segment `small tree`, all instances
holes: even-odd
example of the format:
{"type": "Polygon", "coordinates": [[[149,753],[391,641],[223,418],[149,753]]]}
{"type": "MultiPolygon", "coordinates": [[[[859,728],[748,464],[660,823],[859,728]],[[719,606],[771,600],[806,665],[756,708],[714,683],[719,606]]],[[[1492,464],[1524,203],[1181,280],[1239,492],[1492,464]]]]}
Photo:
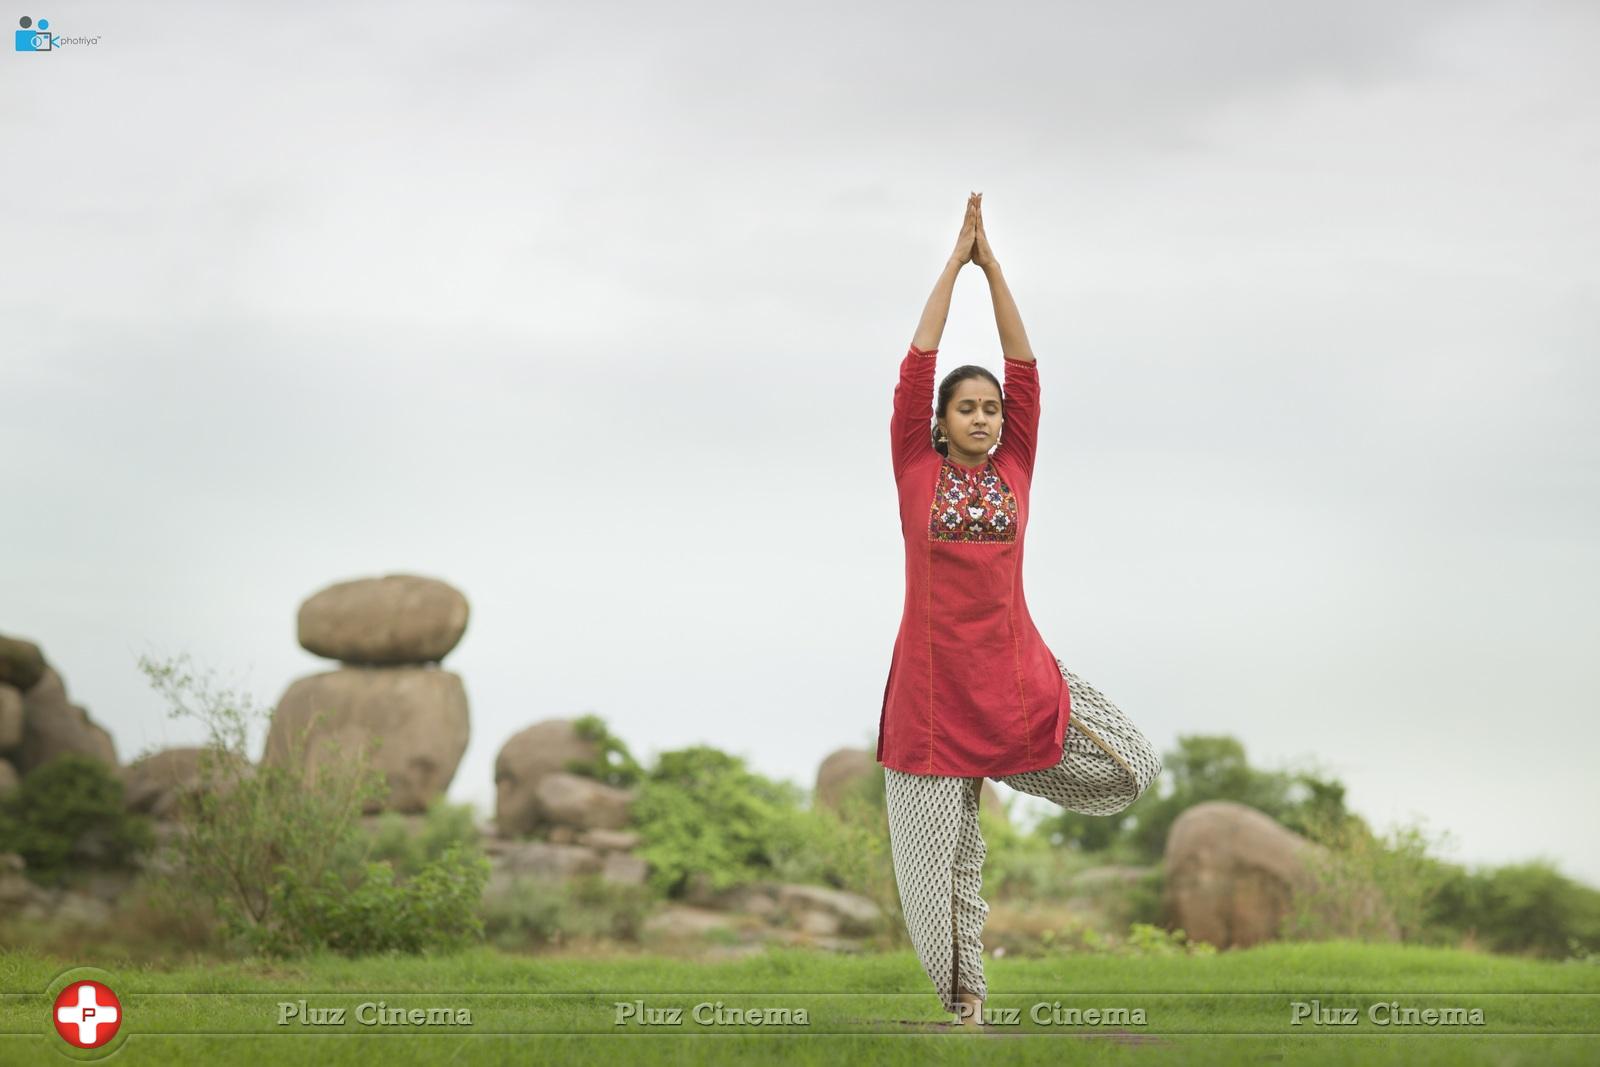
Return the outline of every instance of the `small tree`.
{"type": "Polygon", "coordinates": [[[290,737],[285,759],[254,766],[249,757],[251,725],[268,721],[271,714],[240,693],[216,688],[193,673],[186,656],[163,664],[141,656],[140,668],[171,704],[170,716],[198,718],[209,734],[199,760],[199,783],[180,796],[175,877],[184,885],[169,885],[169,899],[188,888],[213,905],[230,933],[267,952],[283,954],[324,946],[352,953],[456,944],[483,931],[476,911],[489,868],[482,856],[456,847],[426,865],[407,884],[396,885],[392,864],[366,862],[373,841],[359,822],[365,806],[388,793],[384,775],[371,767],[369,750],[338,753],[338,759],[307,761],[309,739],[323,712],[290,737]]]}

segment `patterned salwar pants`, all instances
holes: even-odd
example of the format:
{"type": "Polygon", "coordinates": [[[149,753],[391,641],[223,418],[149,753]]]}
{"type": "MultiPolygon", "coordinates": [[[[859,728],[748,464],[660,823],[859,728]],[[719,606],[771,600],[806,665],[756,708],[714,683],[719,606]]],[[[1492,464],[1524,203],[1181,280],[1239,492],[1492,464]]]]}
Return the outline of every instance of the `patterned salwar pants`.
{"type": "MultiPolygon", "coordinates": [[[[912,943],[947,1012],[957,1012],[956,991],[988,996],[983,970],[981,933],[989,908],[980,895],[982,867],[987,851],[978,822],[978,797],[984,779],[910,774],[885,768],[886,802],[895,872],[902,908],[912,943]]],[[[1057,661],[1069,689],[1071,709],[1060,762],[1049,768],[997,778],[1015,790],[1047,799],[1072,812],[1108,816],[1129,807],[1153,782],[1162,768],[1157,753],[1119,708],[1057,661]]]]}

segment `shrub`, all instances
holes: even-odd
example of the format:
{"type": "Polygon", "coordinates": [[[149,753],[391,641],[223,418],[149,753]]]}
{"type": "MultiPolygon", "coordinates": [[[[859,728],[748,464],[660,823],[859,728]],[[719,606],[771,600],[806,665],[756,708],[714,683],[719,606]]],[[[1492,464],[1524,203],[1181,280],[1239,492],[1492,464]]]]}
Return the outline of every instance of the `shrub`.
{"type": "Polygon", "coordinates": [[[1547,958],[1585,958],[1600,949],[1600,892],[1563,876],[1550,862],[1538,860],[1469,873],[1457,867],[1451,869],[1442,892],[1433,900],[1429,917],[1443,929],[1483,944],[1495,951],[1526,954],[1547,958]]]}
{"type": "Polygon", "coordinates": [[[414,831],[405,817],[393,812],[383,812],[362,841],[363,846],[357,859],[369,862],[388,862],[398,877],[414,877],[430,863],[441,859],[451,847],[458,847],[465,857],[483,856],[482,836],[477,828],[475,808],[470,804],[453,804],[440,797],[428,807],[420,831],[414,831]]]}
{"type": "Polygon", "coordinates": [[[371,841],[358,821],[366,804],[387,792],[382,774],[371,768],[367,752],[342,752],[306,770],[310,725],[289,740],[287,760],[253,767],[248,756],[250,726],[269,717],[247,697],[214,688],[188,671],[186,658],[161,665],[141,656],[140,667],[172,704],[170,715],[197,717],[209,733],[199,761],[199,786],[180,797],[171,899],[197,895],[212,906],[229,934],[264,952],[282,954],[326,947],[347,953],[449,947],[480,931],[476,914],[489,862],[457,844],[423,863],[420,853],[404,860],[416,870],[409,880],[397,883],[393,864],[366,860],[371,841]]]}
{"type": "Polygon", "coordinates": [[[772,876],[782,881],[825,885],[872,899],[886,918],[883,932],[903,931],[898,890],[883,807],[858,797],[846,797],[837,810],[825,806],[792,812],[792,833],[784,836],[786,846],[775,851],[772,876]]]}
{"type": "Polygon", "coordinates": [[[612,734],[599,716],[588,713],[575,721],[574,728],[579,737],[596,745],[598,749],[597,756],[591,760],[568,760],[566,767],[567,772],[590,777],[617,788],[631,788],[644,779],[646,770],[635,760],[624,741],[612,734]]]}
{"type": "Polygon", "coordinates": [[[662,894],[680,895],[692,873],[702,873],[714,890],[773,875],[777,857],[794,854],[803,833],[795,816],[804,793],[791,783],[772,781],[747,769],[741,759],[703,745],[682,750],[663,753],[641,785],[632,806],[632,817],[642,842],[637,853],[652,864],[651,883],[662,894]]]}
{"type": "Polygon", "coordinates": [[[115,771],[97,759],[73,753],[53,758],[21,779],[15,790],[0,798],[0,851],[14,851],[24,856],[28,877],[43,884],[61,885],[87,866],[118,867],[128,865],[135,855],[151,848],[152,834],[148,819],[126,812],[122,783],[115,771]]]}
{"type": "Polygon", "coordinates": [[[490,862],[453,843],[440,858],[428,861],[410,881],[396,884],[394,867],[388,862],[369,862],[352,877],[334,869],[323,870],[320,881],[312,882],[290,867],[280,868],[282,876],[269,890],[276,921],[250,927],[249,938],[256,948],[273,955],[288,955],[324,947],[350,955],[395,951],[417,953],[430,949],[452,950],[483,936],[483,924],[478,912],[490,862]]]}
{"type": "Polygon", "coordinates": [[[1313,880],[1312,887],[1295,894],[1282,926],[1283,936],[1309,939],[1340,937],[1387,940],[1391,922],[1401,941],[1423,941],[1428,904],[1442,884],[1441,866],[1427,852],[1434,842],[1416,825],[1397,826],[1384,836],[1376,835],[1358,816],[1326,814],[1307,823],[1310,838],[1325,847],[1321,853],[1308,852],[1305,858],[1313,880]]]}

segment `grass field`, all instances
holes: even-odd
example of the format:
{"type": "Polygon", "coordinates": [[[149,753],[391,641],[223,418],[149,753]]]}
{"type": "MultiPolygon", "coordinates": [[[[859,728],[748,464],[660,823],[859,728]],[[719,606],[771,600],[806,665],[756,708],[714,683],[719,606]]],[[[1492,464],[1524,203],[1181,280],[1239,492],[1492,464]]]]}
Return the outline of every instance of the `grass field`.
{"type": "Polygon", "coordinates": [[[1325,943],[1275,945],[1205,957],[1123,957],[1090,955],[988,961],[990,1024],[981,1034],[954,1030],[911,952],[853,956],[784,949],[725,963],[642,955],[520,956],[484,949],[439,957],[321,958],[158,969],[118,960],[69,960],[0,949],[0,1064],[34,1064],[113,1054],[118,1065],[315,1064],[646,1063],[925,1064],[981,1060],[1007,1063],[1164,1064],[1306,1063],[1423,1065],[1600,1063],[1600,966],[1536,962],[1447,950],[1325,943]],[[122,1001],[122,1027],[108,1047],[73,1050],[50,1027],[50,1007],[57,991],[85,975],[107,983],[122,1001]],[[438,1009],[432,1022],[407,1019],[411,1008],[438,1009]],[[1392,1005],[1420,1012],[1411,1022],[1400,1022],[1392,1005]],[[1447,1022],[1428,1021],[1422,1008],[1444,1009],[1447,1022]]]}

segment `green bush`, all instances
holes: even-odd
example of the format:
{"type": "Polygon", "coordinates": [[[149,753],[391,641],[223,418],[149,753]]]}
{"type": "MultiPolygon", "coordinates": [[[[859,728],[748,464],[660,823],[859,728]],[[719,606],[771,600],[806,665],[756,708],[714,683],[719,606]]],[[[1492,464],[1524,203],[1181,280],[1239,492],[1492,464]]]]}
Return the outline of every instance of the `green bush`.
{"type": "Polygon", "coordinates": [[[1036,828],[1026,829],[1005,820],[987,820],[980,806],[980,822],[987,848],[984,877],[985,896],[994,901],[1042,899],[1055,895],[1073,873],[1092,862],[1075,851],[1058,847],[1036,828]]]}
{"type": "MultiPolygon", "coordinates": [[[[900,904],[883,805],[852,789],[842,799],[837,809],[821,806],[792,812],[792,832],[783,838],[787,845],[774,851],[772,876],[779,881],[824,885],[863,896],[875,903],[886,918],[884,933],[904,932],[900,919],[900,904]]],[[[870,783],[876,776],[868,776],[863,781],[870,783]]]]}
{"type": "MultiPolygon", "coordinates": [[[[381,799],[388,788],[366,752],[338,752],[307,770],[308,727],[289,739],[289,757],[280,763],[252,765],[249,758],[250,726],[265,726],[270,714],[243,697],[196,679],[182,659],[161,665],[141,656],[140,667],[172,704],[170,715],[196,717],[209,732],[199,762],[199,787],[182,795],[178,809],[177,860],[164,899],[199,898],[212,908],[228,934],[265,953],[288,954],[324,947],[348,953],[450,947],[482,931],[477,913],[489,862],[460,843],[447,844],[442,854],[428,857],[429,843],[403,846],[402,865],[415,874],[398,882],[393,864],[367,860],[373,841],[361,828],[360,816],[369,801],[381,799]]],[[[455,833],[459,815],[440,815],[441,839],[455,833]]]]}
{"type": "Polygon", "coordinates": [[[441,859],[451,847],[457,847],[468,857],[483,855],[482,838],[476,824],[476,811],[471,803],[455,804],[438,797],[428,808],[420,830],[414,831],[409,821],[398,813],[386,812],[377,817],[377,825],[365,835],[358,859],[364,862],[388,862],[397,877],[405,878],[417,875],[431,862],[441,859]]]}
{"type": "Polygon", "coordinates": [[[644,779],[646,771],[635,759],[624,742],[612,734],[599,716],[588,714],[577,719],[574,724],[575,731],[579,737],[594,744],[599,751],[593,760],[569,760],[565,768],[568,772],[590,777],[617,788],[631,788],[644,779]]]}
{"type": "Polygon", "coordinates": [[[60,885],[70,881],[72,876],[89,868],[126,866],[136,855],[152,847],[152,833],[147,818],[126,812],[121,779],[114,770],[95,758],[70,753],[50,760],[21,779],[16,789],[0,798],[0,851],[15,851],[24,857],[28,877],[42,884],[60,885]]]}
{"type": "Polygon", "coordinates": [[[1153,868],[1127,890],[1127,911],[1131,923],[1140,923],[1158,926],[1166,919],[1163,900],[1164,888],[1164,871],[1158,866],[1153,868]]]}
{"type": "Polygon", "coordinates": [[[794,855],[804,834],[796,815],[805,794],[791,783],[772,781],[747,769],[741,759],[704,745],[682,750],[663,753],[641,785],[632,806],[633,821],[642,841],[637,853],[651,863],[650,883],[665,895],[681,895],[691,874],[703,874],[712,890],[773,876],[778,857],[794,855]]]}
{"type": "Polygon", "coordinates": [[[1304,859],[1314,884],[1295,895],[1281,931],[1284,936],[1303,939],[1344,938],[1388,941],[1391,930],[1404,942],[1426,941],[1426,919],[1430,901],[1442,885],[1442,866],[1428,853],[1434,842],[1416,825],[1397,826],[1385,835],[1375,834],[1359,816],[1329,813],[1308,822],[1309,839],[1323,846],[1321,852],[1307,852],[1304,859]]]}
{"type": "Polygon", "coordinates": [[[312,882],[290,867],[280,867],[281,878],[269,890],[276,921],[249,927],[249,939],[256,949],[274,955],[291,955],[325,947],[351,956],[392,951],[411,953],[458,948],[483,936],[483,922],[477,913],[491,865],[485,857],[471,855],[459,845],[451,845],[441,857],[427,862],[413,878],[397,884],[393,866],[387,862],[369,862],[352,876],[333,869],[323,870],[320,881],[312,882]]]}
{"type": "Polygon", "coordinates": [[[1548,861],[1533,861],[1470,872],[1457,865],[1449,865],[1440,891],[1431,902],[1428,920],[1453,940],[1474,942],[1496,951],[1552,958],[1585,958],[1600,950],[1600,891],[1565,877],[1548,861]]]}

